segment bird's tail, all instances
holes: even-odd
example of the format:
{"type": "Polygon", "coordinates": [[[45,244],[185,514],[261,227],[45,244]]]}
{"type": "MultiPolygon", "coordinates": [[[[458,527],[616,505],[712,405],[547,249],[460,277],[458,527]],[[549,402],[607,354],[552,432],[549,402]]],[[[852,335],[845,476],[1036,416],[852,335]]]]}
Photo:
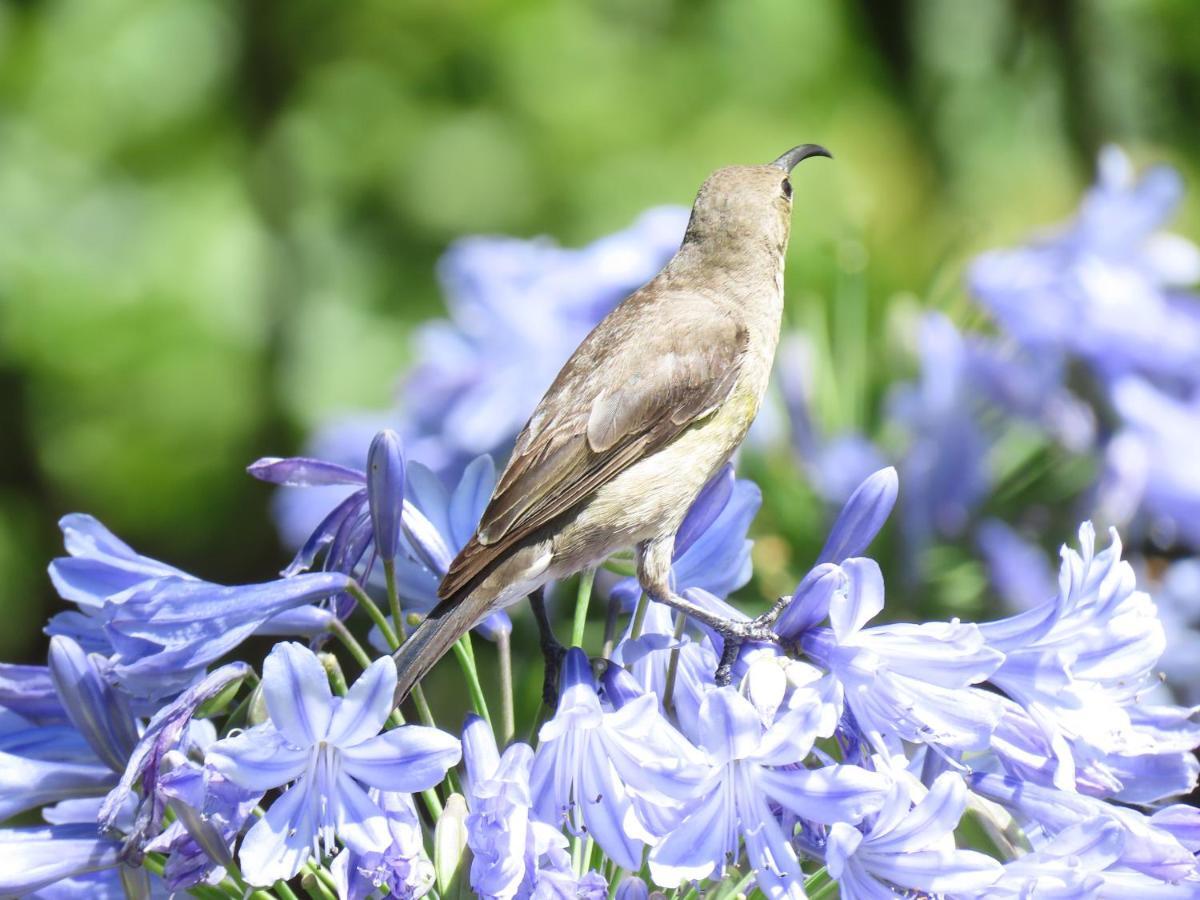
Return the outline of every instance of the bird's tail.
{"type": "Polygon", "coordinates": [[[463,635],[478,622],[480,605],[473,596],[450,596],[438,604],[395,652],[393,656],[398,675],[398,682],[393,705],[401,703],[416,684],[456,642],[463,635]]]}

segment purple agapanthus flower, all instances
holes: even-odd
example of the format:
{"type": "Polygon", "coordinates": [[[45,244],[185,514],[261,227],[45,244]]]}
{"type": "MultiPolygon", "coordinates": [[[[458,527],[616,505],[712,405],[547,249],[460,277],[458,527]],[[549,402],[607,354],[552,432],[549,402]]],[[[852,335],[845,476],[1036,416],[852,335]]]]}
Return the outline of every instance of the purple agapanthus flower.
{"type": "Polygon", "coordinates": [[[423,896],[429,891],[435,880],[434,868],[424,849],[422,826],[411,796],[405,793],[372,789],[368,795],[384,813],[392,842],[385,851],[361,854],[349,848],[338,854],[331,867],[343,900],[364,900],[378,895],[379,890],[386,887],[388,896],[406,900],[423,896]]]}
{"type": "Polygon", "coordinates": [[[460,756],[459,740],[436,729],[409,725],[379,734],[389,714],[396,683],[395,665],[386,657],[372,664],[341,699],[332,697],[324,669],[313,652],[296,643],[278,643],[263,665],[262,689],[271,721],[215,743],[208,751],[206,762],[235,784],[256,791],[290,785],[246,835],[238,855],[248,881],[262,885],[293,877],[308,858],[333,851],[335,834],[349,848],[358,854],[383,853],[393,844],[384,810],[367,794],[367,787],[408,793],[436,786],[460,756]]]}
{"type": "Polygon", "coordinates": [[[1019,249],[988,252],[977,259],[970,272],[971,289],[1012,337],[1041,355],[1065,352],[1085,359],[1104,380],[1133,372],[1195,384],[1200,375],[1200,302],[1178,289],[1200,279],[1200,250],[1182,238],[1156,231],[1178,205],[1183,185],[1177,172],[1158,166],[1137,179],[1129,158],[1117,147],[1106,147],[1100,155],[1098,184],[1086,196],[1075,220],[1063,229],[1019,249]]]}
{"type": "Polygon", "coordinates": [[[147,851],[167,854],[163,877],[169,891],[180,891],[200,883],[222,878],[226,868],[233,860],[232,845],[252,816],[253,809],[261,800],[262,792],[247,790],[233,783],[214,770],[199,765],[177,751],[171,751],[164,761],[168,769],[159,777],[156,789],[176,819],[144,847],[147,851]]]}
{"type": "Polygon", "coordinates": [[[885,775],[852,765],[830,765],[810,770],[802,765],[818,735],[811,725],[810,709],[789,709],[766,728],[756,707],[731,686],[714,689],[706,695],[700,713],[703,746],[713,767],[710,774],[689,791],[686,818],[653,848],[648,861],[655,883],[671,888],[684,881],[721,877],[728,862],[739,857],[739,841],[743,841],[760,889],[772,897],[803,897],[803,879],[797,854],[771,804],[805,820],[822,823],[856,822],[883,806],[890,784],[885,775]]]}
{"type": "Polygon", "coordinates": [[[611,858],[627,870],[639,868],[643,843],[656,839],[650,826],[661,819],[661,811],[702,779],[708,771],[700,755],[685,742],[659,712],[657,697],[646,695],[607,713],[600,703],[588,658],[579,648],[570,649],[563,666],[559,703],[554,717],[542,725],[530,779],[535,812],[542,821],[567,824],[576,833],[586,831],[611,858]]]}
{"type": "Polygon", "coordinates": [[[473,853],[469,884],[479,897],[506,900],[516,896],[526,879],[527,847],[536,840],[531,833],[530,811],[531,801],[529,782],[534,750],[527,744],[517,741],[500,754],[490,727],[482,718],[471,715],[464,726],[462,741],[466,775],[463,787],[469,811],[466,821],[467,843],[473,853]]]}
{"type": "MultiPolygon", "coordinates": [[[[472,535],[494,487],[496,472],[490,457],[483,456],[468,465],[453,490],[448,492],[435,472],[417,462],[408,462],[399,518],[401,538],[394,561],[397,591],[406,609],[425,613],[437,603],[436,587],[458,551],[472,535]]],[[[363,579],[371,576],[373,561],[369,553],[374,537],[366,472],[323,460],[299,458],[263,458],[248,468],[255,478],[286,487],[316,488],[336,484],[352,489],[319,523],[305,541],[284,575],[291,575],[311,567],[319,554],[325,553],[323,564],[361,569],[363,579]]],[[[480,624],[485,637],[512,629],[507,614],[498,611],[480,624]]]]}
{"type": "Polygon", "coordinates": [[[329,614],[310,605],[347,587],[346,577],[335,573],[306,575],[253,585],[225,586],[211,583],[136,553],[90,516],[74,514],[60,520],[69,556],[57,559],[50,566],[50,577],[61,596],[79,608],[53,616],[46,630],[48,634],[69,636],[86,650],[109,657],[112,675],[123,690],[135,696],[155,698],[176,694],[202,673],[203,669],[259,630],[300,634],[323,630],[329,614]],[[304,607],[305,615],[294,615],[304,607]]]}
{"type": "Polygon", "coordinates": [[[966,806],[967,791],[961,776],[949,771],[938,776],[925,795],[914,806],[907,786],[897,782],[883,807],[860,828],[841,821],[830,826],[825,851],[826,866],[847,900],[868,900],[891,895],[895,888],[931,894],[969,895],[994,882],[1001,873],[1000,863],[982,853],[956,848],[953,835],[966,806]]]}
{"type": "Polygon", "coordinates": [[[1007,619],[979,626],[988,646],[1004,653],[1004,660],[989,679],[1026,710],[1044,731],[1059,767],[1054,782],[1065,789],[1075,783],[1076,760],[1069,741],[1079,741],[1103,753],[1138,755],[1155,751],[1154,742],[1139,734],[1131,722],[1129,709],[1152,683],[1153,672],[1166,640],[1150,597],[1137,589],[1133,569],[1121,559],[1121,543],[1114,529],[1108,549],[1096,554],[1094,529],[1086,522],[1079,531],[1080,551],[1063,548],[1058,597],[1049,602],[1007,619]]]}
{"type": "Polygon", "coordinates": [[[957,622],[864,626],[884,608],[884,584],[878,565],[865,557],[844,560],[839,568],[846,578],[844,589],[831,592],[828,609],[831,627],[813,628],[803,634],[800,645],[813,660],[832,673],[844,686],[846,703],[862,736],[885,757],[901,751],[901,741],[930,744],[956,750],[983,750],[1003,711],[998,698],[973,686],[987,679],[1003,663],[1003,654],[987,646],[978,626],[957,622]]]}
{"type": "Polygon", "coordinates": [[[1190,881],[1200,884],[1200,869],[1189,839],[1197,827],[1195,814],[1175,822],[1176,809],[1159,821],[1133,808],[1104,802],[1094,798],[1022,781],[1016,778],[989,773],[973,773],[968,779],[972,791],[1012,811],[1035,841],[1052,838],[1078,825],[1102,820],[1115,823],[1120,829],[1121,840],[1114,862],[1122,868],[1168,884],[1190,881]]]}
{"type": "Polygon", "coordinates": [[[1195,447],[1200,428],[1200,382],[1183,397],[1159,388],[1145,379],[1131,377],[1118,380],[1112,387],[1111,400],[1123,424],[1106,448],[1105,471],[1099,486],[1099,504],[1106,517],[1121,524],[1136,519],[1163,546],[1177,543],[1200,550],[1200,475],[1195,464],[1195,447]]]}

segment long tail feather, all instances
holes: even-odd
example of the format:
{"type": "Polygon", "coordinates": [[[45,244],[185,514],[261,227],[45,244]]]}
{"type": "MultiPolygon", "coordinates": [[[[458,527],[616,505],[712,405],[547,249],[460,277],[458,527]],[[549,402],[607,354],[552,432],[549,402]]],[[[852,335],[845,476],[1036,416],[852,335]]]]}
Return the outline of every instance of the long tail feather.
{"type": "Polygon", "coordinates": [[[398,674],[398,683],[394,699],[395,706],[403,701],[415,685],[453,645],[458,639],[477,623],[481,617],[480,604],[474,596],[461,597],[450,597],[438,604],[393,655],[398,674]]]}

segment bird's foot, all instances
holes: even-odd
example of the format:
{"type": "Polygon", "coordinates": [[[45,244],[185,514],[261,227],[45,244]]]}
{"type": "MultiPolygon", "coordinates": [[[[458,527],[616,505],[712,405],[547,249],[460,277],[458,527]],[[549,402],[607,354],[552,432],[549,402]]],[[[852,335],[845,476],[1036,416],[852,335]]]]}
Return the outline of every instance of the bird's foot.
{"type": "Polygon", "coordinates": [[[741,647],[746,643],[753,642],[780,644],[781,640],[772,627],[790,598],[781,598],[769,611],[753,619],[742,621],[725,621],[716,629],[722,638],[723,646],[722,654],[714,676],[717,686],[729,685],[732,675],[732,668],[738,657],[741,647]]]}

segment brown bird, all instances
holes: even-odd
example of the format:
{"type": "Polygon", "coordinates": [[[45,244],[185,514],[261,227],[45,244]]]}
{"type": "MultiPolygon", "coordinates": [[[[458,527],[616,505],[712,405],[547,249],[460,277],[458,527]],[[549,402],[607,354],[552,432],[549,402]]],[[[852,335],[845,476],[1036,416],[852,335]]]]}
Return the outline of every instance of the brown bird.
{"type": "Polygon", "coordinates": [[[394,654],[399,676],[398,703],[460,636],[490,613],[527,595],[534,598],[545,645],[547,638],[541,586],[596,565],[617,550],[636,547],[639,581],[649,597],[705,622],[725,637],[724,678],[737,648],[744,640],[774,640],[773,613],[748,622],[733,623],[698,607],[671,591],[670,571],[675,535],[697,494],[740,445],[758,411],[768,383],[781,325],[784,261],[790,231],[792,192],[789,173],[803,158],[832,155],[818,145],[795,146],[768,165],[719,168],[700,187],[680,249],[654,279],[624,300],[593,329],[565,364],[518,437],[477,530],[453,562],[438,590],[440,602],[394,654]]]}

